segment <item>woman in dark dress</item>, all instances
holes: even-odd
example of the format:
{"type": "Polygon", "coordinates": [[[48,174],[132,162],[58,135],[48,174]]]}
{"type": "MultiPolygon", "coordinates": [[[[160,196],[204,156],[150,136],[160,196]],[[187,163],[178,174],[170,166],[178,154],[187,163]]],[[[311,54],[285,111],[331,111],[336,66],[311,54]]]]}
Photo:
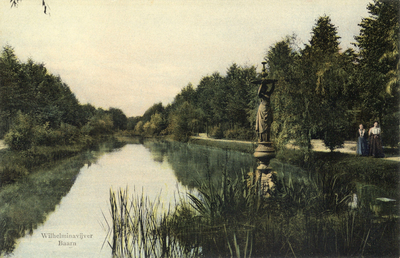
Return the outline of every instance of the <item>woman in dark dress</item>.
{"type": "Polygon", "coordinates": [[[375,121],[374,124],[374,126],[370,128],[368,133],[369,137],[369,155],[377,158],[384,157],[381,140],[381,129],[377,121],[375,121]]]}
{"type": "Polygon", "coordinates": [[[364,128],[362,124],[360,124],[357,133],[357,147],[356,151],[357,155],[368,156],[368,149],[366,137],[367,135],[364,128]]]}

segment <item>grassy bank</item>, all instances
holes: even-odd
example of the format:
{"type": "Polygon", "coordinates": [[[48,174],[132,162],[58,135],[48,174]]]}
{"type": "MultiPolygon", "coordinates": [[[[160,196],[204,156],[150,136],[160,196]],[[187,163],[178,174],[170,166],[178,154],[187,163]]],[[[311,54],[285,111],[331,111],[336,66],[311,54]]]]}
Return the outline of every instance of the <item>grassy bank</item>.
{"type": "Polygon", "coordinates": [[[206,146],[215,147],[223,149],[227,149],[232,150],[239,151],[253,154],[256,147],[255,143],[251,142],[239,141],[228,140],[224,140],[208,138],[195,137],[191,137],[189,140],[190,145],[191,144],[196,144],[206,146]]]}
{"type": "Polygon", "coordinates": [[[334,152],[310,152],[299,150],[292,150],[284,149],[277,153],[276,161],[271,162],[271,167],[272,166],[279,170],[280,166],[275,162],[278,161],[284,164],[289,164],[303,169],[321,177],[334,177],[337,185],[344,184],[348,185],[352,182],[362,183],[364,184],[373,185],[384,189],[396,191],[399,189],[400,175],[399,176],[400,163],[392,160],[380,159],[369,157],[363,157],[349,154],[334,152]]]}
{"type": "MultiPolygon", "coordinates": [[[[190,137],[188,143],[193,144],[212,147],[237,151],[253,154],[256,147],[257,147],[255,143],[251,142],[244,141],[228,140],[209,138],[198,137],[192,136],[194,137],[190,137]]],[[[146,137],[134,135],[124,134],[118,134],[117,138],[123,141],[136,144],[143,143],[143,139],[152,139],[170,141],[174,141],[172,135],[159,136],[155,137],[146,137]]]]}
{"type": "Polygon", "coordinates": [[[19,150],[4,149],[0,151],[0,187],[13,183],[27,176],[34,171],[38,169],[43,169],[47,167],[52,166],[54,162],[75,156],[87,150],[95,148],[102,142],[113,140],[111,136],[108,136],[95,139],[87,143],[76,143],[72,145],[39,146],[34,146],[26,150],[19,150]]]}

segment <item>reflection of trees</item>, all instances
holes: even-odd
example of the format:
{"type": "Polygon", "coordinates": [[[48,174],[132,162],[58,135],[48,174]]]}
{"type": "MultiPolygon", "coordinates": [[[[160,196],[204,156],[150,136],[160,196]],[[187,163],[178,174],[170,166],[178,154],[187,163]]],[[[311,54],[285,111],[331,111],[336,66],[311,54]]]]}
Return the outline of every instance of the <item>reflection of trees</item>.
{"type": "MultiPolygon", "coordinates": [[[[0,187],[0,257],[6,253],[12,253],[16,244],[16,240],[28,233],[32,234],[33,230],[39,225],[45,222],[48,213],[53,212],[63,197],[67,195],[74,183],[82,167],[86,164],[89,166],[105,153],[113,151],[117,151],[125,145],[125,143],[114,141],[108,141],[98,145],[94,146],[89,150],[72,157],[60,160],[50,160],[40,168],[35,170],[27,177],[22,179],[17,183],[7,185],[0,187]]],[[[17,161],[14,166],[21,166],[17,161]]],[[[30,167],[28,163],[27,167],[30,167]]]]}
{"type": "Polygon", "coordinates": [[[216,182],[220,179],[222,174],[225,173],[229,176],[234,177],[243,172],[247,173],[255,164],[254,158],[249,154],[244,154],[240,152],[207,147],[176,142],[147,142],[143,145],[149,149],[152,154],[155,161],[161,162],[165,159],[171,166],[179,182],[185,186],[194,187],[205,180],[211,180],[212,182],[216,182]]]}
{"type": "Polygon", "coordinates": [[[164,157],[167,155],[167,151],[168,147],[167,142],[158,142],[151,140],[147,140],[143,142],[143,145],[147,148],[148,148],[154,161],[157,162],[161,163],[164,161],[164,157]]]}

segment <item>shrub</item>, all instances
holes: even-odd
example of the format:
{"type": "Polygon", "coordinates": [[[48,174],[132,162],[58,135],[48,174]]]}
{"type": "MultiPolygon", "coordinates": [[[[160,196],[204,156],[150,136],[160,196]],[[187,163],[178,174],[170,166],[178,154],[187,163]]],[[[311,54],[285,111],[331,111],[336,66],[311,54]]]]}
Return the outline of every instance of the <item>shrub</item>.
{"type": "Polygon", "coordinates": [[[83,126],[81,130],[82,133],[88,135],[93,136],[97,136],[103,134],[108,134],[112,132],[113,128],[113,122],[111,116],[106,114],[101,114],[103,115],[97,115],[91,118],[88,123],[83,126]]]}
{"type": "Polygon", "coordinates": [[[400,116],[399,112],[395,113],[387,116],[383,118],[382,127],[382,139],[383,145],[388,146],[395,147],[399,147],[400,141],[400,116]]]}
{"type": "Polygon", "coordinates": [[[75,126],[69,124],[63,123],[61,123],[60,129],[61,135],[62,133],[63,143],[66,144],[75,144],[80,136],[80,132],[78,128],[75,126]]]}
{"type": "Polygon", "coordinates": [[[224,137],[224,133],[222,127],[220,126],[214,126],[210,131],[211,138],[212,137],[218,139],[220,139],[224,137]]]}
{"type": "Polygon", "coordinates": [[[254,133],[251,131],[247,129],[243,128],[236,128],[236,127],[233,129],[229,129],[224,132],[224,138],[228,139],[243,140],[252,140],[254,133]]]}
{"type": "Polygon", "coordinates": [[[344,143],[345,137],[343,132],[346,130],[340,127],[337,126],[325,131],[324,136],[324,145],[332,151],[337,148],[342,148],[344,143]]]}
{"type": "Polygon", "coordinates": [[[37,146],[53,146],[60,142],[62,140],[61,133],[49,127],[49,123],[48,122],[43,125],[39,126],[40,125],[33,127],[33,132],[32,145],[37,146]]]}
{"type": "Polygon", "coordinates": [[[143,128],[144,134],[151,135],[152,133],[151,129],[151,125],[150,121],[148,121],[144,123],[143,128]]]}
{"type": "Polygon", "coordinates": [[[143,126],[144,128],[144,123],[143,121],[139,121],[136,125],[134,131],[136,134],[141,135],[144,131],[143,126]]]}
{"type": "Polygon", "coordinates": [[[33,121],[30,116],[26,115],[21,112],[18,112],[11,129],[9,131],[4,137],[5,142],[11,149],[16,150],[26,150],[30,148],[32,143],[33,133],[33,121]]]}
{"type": "Polygon", "coordinates": [[[3,186],[7,184],[12,183],[23,177],[27,176],[29,173],[28,169],[24,166],[22,166],[18,164],[8,164],[0,170],[0,186],[3,186]]]}

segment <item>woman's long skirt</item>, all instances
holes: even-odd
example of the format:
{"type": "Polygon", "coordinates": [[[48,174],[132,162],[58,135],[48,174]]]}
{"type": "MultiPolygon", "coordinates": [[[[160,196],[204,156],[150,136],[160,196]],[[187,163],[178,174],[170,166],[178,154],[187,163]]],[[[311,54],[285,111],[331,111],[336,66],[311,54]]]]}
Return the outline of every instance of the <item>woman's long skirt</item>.
{"type": "Polygon", "coordinates": [[[363,137],[358,137],[357,143],[357,147],[356,151],[357,155],[368,156],[368,144],[365,138],[363,137]]]}
{"type": "Polygon", "coordinates": [[[372,135],[370,138],[369,147],[370,145],[369,151],[369,155],[374,157],[379,158],[384,157],[381,141],[381,139],[379,135],[372,135]]]}

